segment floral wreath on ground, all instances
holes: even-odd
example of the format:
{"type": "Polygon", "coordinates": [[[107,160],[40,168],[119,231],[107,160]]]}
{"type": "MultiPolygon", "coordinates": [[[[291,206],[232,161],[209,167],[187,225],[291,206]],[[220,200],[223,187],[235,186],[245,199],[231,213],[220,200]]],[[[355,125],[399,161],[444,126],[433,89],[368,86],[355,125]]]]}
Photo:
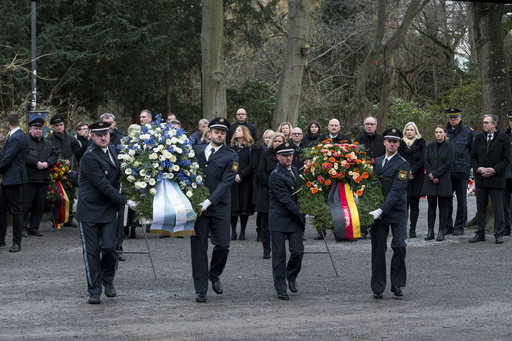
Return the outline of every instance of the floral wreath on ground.
{"type": "Polygon", "coordinates": [[[59,159],[57,163],[50,169],[49,181],[47,189],[46,201],[51,207],[57,204],[59,200],[60,194],[57,183],[60,181],[62,186],[71,202],[75,196],[75,187],[69,182],[68,175],[70,167],[66,165],[66,160],[59,159]]]}
{"type": "Polygon", "coordinates": [[[134,130],[120,142],[118,159],[121,163],[121,175],[122,193],[129,199],[140,203],[134,208],[139,218],[153,219],[153,200],[157,192],[156,187],[164,179],[175,181],[191,203],[195,213],[199,216],[201,212],[200,203],[208,198],[210,194],[208,188],[203,184],[204,175],[198,164],[192,145],[182,128],[176,129],[171,125],[162,121],[161,115],[157,115],[156,120],[141,127],[140,131],[134,130]]]}
{"type": "Polygon", "coordinates": [[[312,223],[317,230],[334,230],[332,215],[326,199],[329,192],[336,181],[349,185],[355,196],[360,220],[360,226],[369,226],[373,224],[373,217],[368,213],[378,208],[384,200],[382,193],[381,184],[379,179],[373,170],[374,160],[366,155],[366,149],[362,145],[345,143],[337,144],[332,144],[331,139],[327,139],[320,144],[303,150],[304,165],[301,169],[298,181],[298,203],[302,213],[314,216],[312,223]]]}

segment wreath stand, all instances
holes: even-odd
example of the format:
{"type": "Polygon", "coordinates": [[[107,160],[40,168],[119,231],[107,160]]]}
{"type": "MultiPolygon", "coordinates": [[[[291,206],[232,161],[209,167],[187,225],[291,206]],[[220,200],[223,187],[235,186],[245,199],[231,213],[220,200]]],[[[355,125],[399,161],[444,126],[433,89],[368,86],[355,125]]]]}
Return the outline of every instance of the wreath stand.
{"type": "Polygon", "coordinates": [[[330,258],[332,265],[336,275],[336,277],[339,277],[339,275],[336,267],[331,253],[326,240],[325,237],[326,233],[321,232],[322,238],[325,244],[326,250],[327,251],[305,251],[304,254],[328,254],[330,258]]]}

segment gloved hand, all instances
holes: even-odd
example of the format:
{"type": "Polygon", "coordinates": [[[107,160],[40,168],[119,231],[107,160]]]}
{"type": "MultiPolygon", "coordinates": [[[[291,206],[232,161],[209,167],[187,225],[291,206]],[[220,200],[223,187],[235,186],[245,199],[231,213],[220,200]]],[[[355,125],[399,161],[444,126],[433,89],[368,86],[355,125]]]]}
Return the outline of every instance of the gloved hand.
{"type": "Polygon", "coordinates": [[[379,207],[379,209],[372,211],[369,212],[369,214],[373,216],[374,220],[378,219],[381,216],[383,212],[379,207]]]}
{"type": "Polygon", "coordinates": [[[127,205],[131,208],[137,207],[136,206],[140,203],[130,200],[128,200],[126,204],[127,205]]]}
{"type": "Polygon", "coordinates": [[[202,209],[202,211],[205,211],[211,204],[211,203],[207,198],[206,200],[200,203],[200,205],[202,209]]]}

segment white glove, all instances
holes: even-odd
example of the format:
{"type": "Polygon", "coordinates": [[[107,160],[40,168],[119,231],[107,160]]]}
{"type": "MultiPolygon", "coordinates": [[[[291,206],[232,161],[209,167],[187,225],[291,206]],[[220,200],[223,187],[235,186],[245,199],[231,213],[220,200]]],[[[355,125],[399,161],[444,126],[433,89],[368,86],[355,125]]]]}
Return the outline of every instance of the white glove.
{"type": "Polygon", "coordinates": [[[374,220],[378,219],[382,214],[383,213],[382,209],[379,208],[379,209],[372,211],[369,212],[369,214],[373,216],[374,220]]]}
{"type": "Polygon", "coordinates": [[[130,200],[128,200],[126,204],[127,205],[131,208],[137,207],[136,206],[140,203],[130,200]]]}
{"type": "Polygon", "coordinates": [[[211,204],[211,203],[207,198],[206,200],[200,203],[200,205],[202,209],[202,211],[205,211],[211,204]]]}

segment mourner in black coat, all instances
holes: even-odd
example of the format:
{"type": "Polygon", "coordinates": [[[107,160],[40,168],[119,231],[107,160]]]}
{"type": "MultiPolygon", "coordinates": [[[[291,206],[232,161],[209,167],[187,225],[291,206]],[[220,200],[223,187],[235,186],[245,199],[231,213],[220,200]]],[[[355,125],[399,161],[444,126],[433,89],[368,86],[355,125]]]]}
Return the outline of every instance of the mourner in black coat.
{"type": "Polygon", "coordinates": [[[25,165],[28,148],[28,139],[26,135],[20,128],[19,116],[15,111],[7,114],[6,120],[9,134],[0,152],[0,173],[2,177],[2,181],[0,187],[0,247],[6,247],[5,239],[8,221],[8,210],[11,212],[13,221],[13,243],[10,252],[18,252],[21,250],[22,230],[22,188],[27,181],[26,164],[25,165]]]}
{"type": "Polygon", "coordinates": [[[324,135],[320,136],[320,141],[318,142],[321,142],[327,139],[331,139],[333,144],[347,143],[351,143],[352,141],[350,137],[340,133],[341,127],[340,121],[336,119],[332,119],[329,121],[328,130],[330,132],[324,135]]]}
{"type": "Polygon", "coordinates": [[[277,157],[279,162],[269,177],[269,193],[270,197],[269,216],[269,223],[268,227],[271,237],[272,262],[274,285],[279,299],[288,300],[286,280],[292,293],[297,291],[296,280],[297,276],[301,269],[302,260],[304,252],[304,247],[302,237],[304,229],[304,224],[303,215],[301,215],[296,196],[292,195],[295,191],[295,181],[298,177],[298,169],[292,165],[293,154],[295,149],[290,141],[280,145],[276,149],[277,157]],[[288,239],[289,243],[290,256],[287,264],[286,257],[285,240],[288,239]]]}
{"type": "Polygon", "coordinates": [[[489,114],[483,116],[483,132],[476,136],[471,153],[471,161],[475,177],[477,204],[477,230],[476,235],[468,241],[472,243],[485,240],[486,211],[489,195],[491,199],[494,213],[494,230],[495,242],[499,244],[503,243],[503,230],[504,226],[503,203],[503,191],[506,181],[506,171],[509,165],[510,159],[510,141],[509,136],[496,130],[498,119],[496,115],[489,114]]]}
{"type": "Polygon", "coordinates": [[[219,117],[210,121],[209,126],[211,133],[211,142],[207,144],[197,144],[193,146],[199,165],[205,175],[205,183],[210,192],[210,197],[201,203],[203,213],[197,219],[194,226],[195,234],[191,239],[192,274],[196,293],[196,302],[206,302],[206,295],[208,288],[208,280],[212,281],[212,290],[218,294],[223,294],[223,289],[219,277],[222,273],[227,261],[231,236],[230,235],[231,199],[230,190],[238,170],[238,155],[224,144],[230,125],[226,119],[219,117]],[[209,267],[208,264],[208,237],[209,233],[214,246],[209,267]]]}
{"type": "Polygon", "coordinates": [[[400,144],[398,151],[403,158],[409,163],[411,170],[408,183],[407,192],[407,199],[408,209],[410,209],[410,229],[409,234],[410,238],[416,238],[416,228],[419,215],[419,202],[422,195],[423,197],[422,190],[424,179],[424,171],[423,158],[426,147],[426,143],[419,133],[417,126],[414,122],[408,122],[405,126],[403,131],[404,137],[400,144]]]}
{"type": "Polygon", "coordinates": [[[388,129],[383,133],[384,143],[386,150],[386,154],[376,159],[374,171],[380,178],[383,194],[385,199],[379,208],[369,213],[376,219],[371,233],[372,251],[372,270],[371,287],[374,294],[374,298],[379,299],[383,297],[383,292],[386,286],[386,260],[387,240],[390,227],[393,237],[391,244],[393,251],[390,270],[391,290],[396,296],[402,296],[403,292],[401,288],[406,286],[406,268],[405,259],[406,255],[407,201],[407,184],[410,172],[409,164],[397,151],[402,133],[396,129],[388,129]]]}
{"type": "Polygon", "coordinates": [[[105,296],[110,297],[116,296],[116,291],[113,282],[115,274],[117,255],[116,251],[117,243],[117,212],[125,204],[135,206],[133,202],[127,200],[119,191],[119,178],[120,166],[117,157],[117,152],[113,146],[109,145],[110,137],[108,130],[110,124],[102,122],[97,122],[89,126],[93,143],[88,147],[81,160],[80,164],[77,215],[81,234],[86,273],[88,284],[89,304],[99,304],[102,290],[102,283],[105,288],[105,296]]]}
{"type": "Polygon", "coordinates": [[[305,146],[309,147],[313,147],[321,142],[320,137],[322,136],[321,127],[320,123],[314,120],[312,120],[308,125],[302,142],[305,146]]]}
{"type": "Polygon", "coordinates": [[[426,171],[422,192],[427,196],[428,204],[428,233],[424,240],[430,240],[435,237],[434,230],[436,215],[436,206],[439,205],[439,232],[436,240],[440,241],[444,240],[444,232],[448,217],[449,201],[453,200],[451,182],[451,166],[453,163],[453,148],[449,141],[446,140],[446,128],[443,126],[438,126],[435,131],[436,141],[428,144],[424,157],[424,164],[426,171]]]}

